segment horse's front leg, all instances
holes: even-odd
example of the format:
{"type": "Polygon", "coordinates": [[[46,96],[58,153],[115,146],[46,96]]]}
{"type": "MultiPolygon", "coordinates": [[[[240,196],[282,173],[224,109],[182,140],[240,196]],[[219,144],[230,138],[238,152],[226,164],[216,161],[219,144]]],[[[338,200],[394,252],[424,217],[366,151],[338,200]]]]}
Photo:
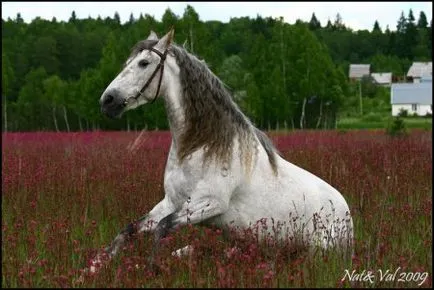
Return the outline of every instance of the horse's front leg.
{"type": "Polygon", "coordinates": [[[128,240],[144,232],[151,232],[155,230],[160,223],[167,216],[174,210],[167,201],[167,199],[164,199],[154,207],[149,213],[138,220],[128,225],[119,233],[108,247],[106,247],[102,253],[98,253],[95,258],[91,260],[89,268],[85,269],[85,272],[96,273],[100,267],[109,261],[115,256],[128,240]]]}
{"type": "MultiPolygon", "coordinates": [[[[155,229],[154,238],[154,245],[153,250],[156,251],[159,245],[159,240],[165,236],[176,227],[191,224],[197,224],[222,214],[226,212],[229,207],[227,202],[211,197],[200,197],[202,198],[192,199],[184,203],[180,209],[161,220],[155,229]]],[[[194,249],[191,245],[188,245],[175,251],[171,254],[178,257],[191,254],[194,249]]]]}

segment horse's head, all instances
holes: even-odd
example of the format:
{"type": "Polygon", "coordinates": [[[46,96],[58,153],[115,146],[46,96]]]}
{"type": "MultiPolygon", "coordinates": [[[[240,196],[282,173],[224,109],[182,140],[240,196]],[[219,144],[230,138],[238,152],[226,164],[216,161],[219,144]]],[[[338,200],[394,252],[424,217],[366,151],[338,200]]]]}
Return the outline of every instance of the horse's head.
{"type": "Polygon", "coordinates": [[[167,84],[173,83],[172,80],[174,73],[179,72],[175,58],[168,53],[169,48],[173,40],[174,30],[172,29],[162,38],[158,39],[157,35],[152,31],[146,40],[140,41],[133,49],[131,54],[125,63],[124,68],[109,85],[101,96],[100,101],[101,109],[103,113],[112,118],[119,118],[124,112],[155,100],[160,93],[164,94],[168,88],[167,84]]]}

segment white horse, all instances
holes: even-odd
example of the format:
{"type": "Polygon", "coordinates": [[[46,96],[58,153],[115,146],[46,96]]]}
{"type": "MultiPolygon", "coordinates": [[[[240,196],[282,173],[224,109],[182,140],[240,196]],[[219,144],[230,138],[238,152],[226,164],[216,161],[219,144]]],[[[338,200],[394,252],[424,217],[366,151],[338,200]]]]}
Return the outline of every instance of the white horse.
{"type": "MultiPolygon", "coordinates": [[[[277,152],[268,138],[252,124],[233,101],[225,86],[208,68],[205,63],[172,42],[174,33],[173,29],[160,39],[152,31],[147,39],[137,43],[119,75],[110,83],[100,98],[101,109],[108,116],[118,118],[127,111],[152,102],[161,95],[164,100],[168,116],[172,140],[164,175],[165,197],[149,213],[120,232],[105,252],[107,257],[113,257],[128,238],[136,233],[151,232],[155,234],[155,245],[171,229],[179,225],[203,223],[214,224],[223,228],[227,225],[243,228],[253,226],[260,220],[268,225],[268,230],[262,231],[261,237],[272,231],[272,221],[281,225],[281,236],[297,237],[310,246],[318,245],[324,249],[332,247],[351,249],[353,237],[353,224],[349,208],[344,198],[337,190],[315,175],[283,159],[277,152]]],[[[102,260],[99,254],[92,262],[91,270],[95,271],[102,260]]]]}

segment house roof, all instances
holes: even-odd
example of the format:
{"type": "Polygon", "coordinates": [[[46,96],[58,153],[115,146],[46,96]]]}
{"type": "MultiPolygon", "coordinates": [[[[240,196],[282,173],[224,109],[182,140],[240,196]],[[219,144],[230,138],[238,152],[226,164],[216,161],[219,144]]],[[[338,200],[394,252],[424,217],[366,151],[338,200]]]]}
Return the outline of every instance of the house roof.
{"type": "Polygon", "coordinates": [[[390,72],[386,72],[388,73],[371,73],[371,75],[375,82],[379,84],[390,84],[392,81],[392,73],[390,72]]]}
{"type": "Polygon", "coordinates": [[[370,73],[370,64],[352,64],[350,65],[349,76],[351,78],[361,78],[365,75],[369,75],[370,73]]]}
{"type": "Polygon", "coordinates": [[[402,83],[392,84],[391,89],[391,104],[415,104],[432,105],[432,83],[426,82],[428,83],[402,83]]]}
{"type": "Polygon", "coordinates": [[[407,76],[414,77],[412,78],[417,77],[419,78],[425,75],[432,75],[432,62],[414,62],[410,68],[407,74],[407,76]]]}

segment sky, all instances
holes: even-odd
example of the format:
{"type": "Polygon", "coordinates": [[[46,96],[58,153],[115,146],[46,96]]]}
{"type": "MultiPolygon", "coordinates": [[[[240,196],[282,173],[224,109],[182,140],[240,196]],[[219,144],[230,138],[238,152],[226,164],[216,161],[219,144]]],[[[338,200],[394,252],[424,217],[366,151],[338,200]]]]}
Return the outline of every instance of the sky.
{"type": "Polygon", "coordinates": [[[54,16],[59,21],[67,21],[74,10],[78,19],[90,17],[95,18],[99,15],[103,18],[108,16],[113,18],[115,12],[118,12],[122,23],[127,22],[131,13],[137,18],[141,14],[149,14],[159,21],[168,7],[181,18],[187,5],[191,5],[198,14],[201,21],[217,20],[223,22],[229,22],[230,18],[247,16],[254,19],[258,14],[262,17],[283,17],[285,22],[292,24],[298,19],[309,22],[313,12],[324,27],[329,19],[333,22],[338,12],[341,16],[343,23],[354,30],[366,29],[371,30],[376,19],[384,31],[388,25],[390,30],[396,30],[396,24],[403,10],[406,17],[411,8],[417,21],[420,11],[424,11],[429,22],[432,18],[432,2],[2,2],[2,19],[7,20],[8,16],[13,20],[19,12],[26,23],[39,16],[44,19],[51,20],[54,16]]]}

